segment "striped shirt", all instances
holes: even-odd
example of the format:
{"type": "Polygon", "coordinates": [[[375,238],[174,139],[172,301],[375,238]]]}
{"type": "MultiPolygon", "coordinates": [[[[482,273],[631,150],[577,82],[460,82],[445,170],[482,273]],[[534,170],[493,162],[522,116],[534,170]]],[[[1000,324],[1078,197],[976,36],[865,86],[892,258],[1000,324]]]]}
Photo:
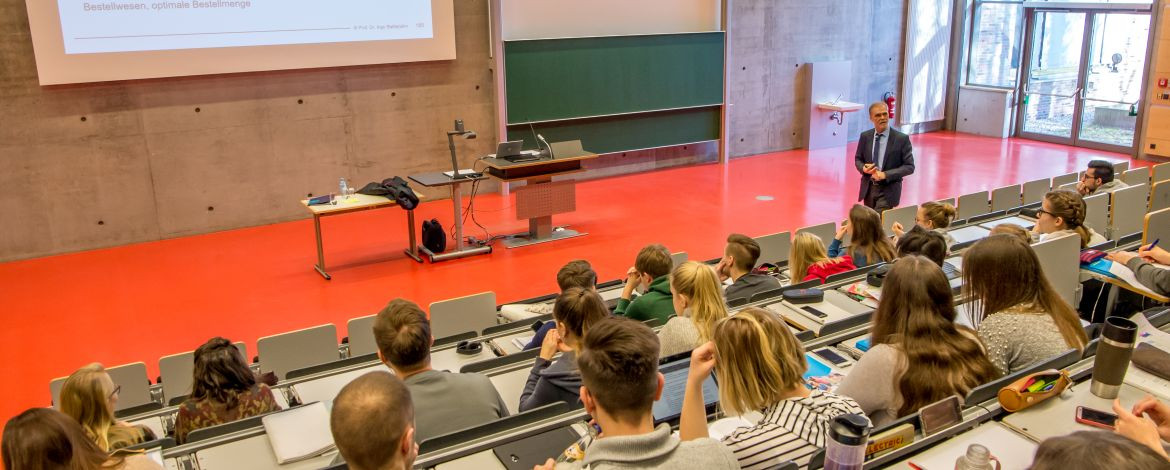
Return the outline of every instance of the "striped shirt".
{"type": "Polygon", "coordinates": [[[812,456],[824,447],[829,422],[838,415],[851,413],[862,414],[862,410],[853,399],[814,389],[808,397],[785,399],[772,406],[762,410],[763,417],[756,426],[740,428],[724,438],[722,442],[731,448],[744,470],[765,469],[790,460],[806,469],[812,456]]]}

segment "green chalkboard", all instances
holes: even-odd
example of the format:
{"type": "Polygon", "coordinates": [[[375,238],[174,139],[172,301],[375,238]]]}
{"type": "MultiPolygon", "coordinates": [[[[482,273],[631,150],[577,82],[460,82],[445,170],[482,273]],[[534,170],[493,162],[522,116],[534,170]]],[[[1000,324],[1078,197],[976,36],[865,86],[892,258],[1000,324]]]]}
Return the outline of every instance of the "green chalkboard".
{"type": "Polygon", "coordinates": [[[601,154],[669,146],[715,140],[720,138],[721,106],[595,118],[541,123],[529,125],[525,124],[507,126],[508,140],[524,140],[525,148],[532,149],[536,148],[533,130],[542,135],[550,142],[581,140],[583,148],[588,151],[601,154]]]}
{"type": "Polygon", "coordinates": [[[718,105],[723,102],[724,54],[724,32],[695,33],[508,41],[504,45],[507,121],[509,125],[548,121],[718,105]]]}

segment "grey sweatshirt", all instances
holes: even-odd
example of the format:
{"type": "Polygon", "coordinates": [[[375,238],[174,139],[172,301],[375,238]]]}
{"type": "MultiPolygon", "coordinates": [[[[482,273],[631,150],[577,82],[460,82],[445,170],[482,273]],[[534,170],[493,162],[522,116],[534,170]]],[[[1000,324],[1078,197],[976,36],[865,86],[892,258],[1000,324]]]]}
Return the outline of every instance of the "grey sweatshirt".
{"type": "Polygon", "coordinates": [[[579,469],[602,470],[615,469],[668,469],[677,470],[700,469],[704,470],[739,469],[739,464],[729,447],[709,438],[703,438],[684,442],[671,435],[671,430],[668,424],[662,424],[649,434],[633,436],[605,437],[596,439],[585,451],[585,458],[580,461],[556,464],[558,470],[579,469]]]}
{"type": "Polygon", "coordinates": [[[1162,295],[1170,295],[1170,269],[1164,269],[1150,264],[1138,257],[1134,257],[1125,265],[1132,270],[1140,283],[1153,291],[1162,295]]]}
{"type": "Polygon", "coordinates": [[[579,397],[582,383],[579,371],[576,364],[574,351],[562,354],[554,363],[539,357],[536,360],[522,393],[518,409],[522,412],[553,403],[562,401],[576,407],[582,406],[579,397]]]}

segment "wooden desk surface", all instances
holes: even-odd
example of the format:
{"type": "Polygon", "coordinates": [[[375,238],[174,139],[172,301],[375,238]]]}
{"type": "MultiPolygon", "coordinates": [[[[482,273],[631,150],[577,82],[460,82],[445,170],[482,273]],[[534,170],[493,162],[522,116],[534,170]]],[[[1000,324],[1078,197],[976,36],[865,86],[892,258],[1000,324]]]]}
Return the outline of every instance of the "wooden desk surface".
{"type": "Polygon", "coordinates": [[[384,196],[375,196],[360,194],[356,194],[351,197],[337,197],[339,203],[335,204],[325,204],[309,206],[308,199],[302,199],[301,204],[305,206],[309,211],[315,215],[319,215],[336,214],[371,209],[380,207],[397,205],[396,201],[384,196]]]}
{"type": "Polygon", "coordinates": [[[496,158],[486,158],[481,160],[489,167],[497,170],[523,168],[528,167],[539,166],[551,164],[591,159],[601,156],[597,154],[586,154],[570,157],[558,157],[551,159],[544,159],[520,162],[512,162],[507,160],[496,158]]]}

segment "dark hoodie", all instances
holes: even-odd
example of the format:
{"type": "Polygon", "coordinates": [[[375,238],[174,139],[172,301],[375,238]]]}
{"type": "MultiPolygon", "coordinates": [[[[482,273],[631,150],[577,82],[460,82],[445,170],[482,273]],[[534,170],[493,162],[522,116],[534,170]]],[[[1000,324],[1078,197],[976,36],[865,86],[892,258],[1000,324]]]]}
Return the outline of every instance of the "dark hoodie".
{"type": "Polygon", "coordinates": [[[563,353],[554,363],[537,356],[521,396],[519,407],[519,411],[523,412],[542,406],[557,402],[565,402],[575,407],[582,406],[579,398],[580,388],[582,384],[581,376],[577,367],[574,352],[563,353]]]}

